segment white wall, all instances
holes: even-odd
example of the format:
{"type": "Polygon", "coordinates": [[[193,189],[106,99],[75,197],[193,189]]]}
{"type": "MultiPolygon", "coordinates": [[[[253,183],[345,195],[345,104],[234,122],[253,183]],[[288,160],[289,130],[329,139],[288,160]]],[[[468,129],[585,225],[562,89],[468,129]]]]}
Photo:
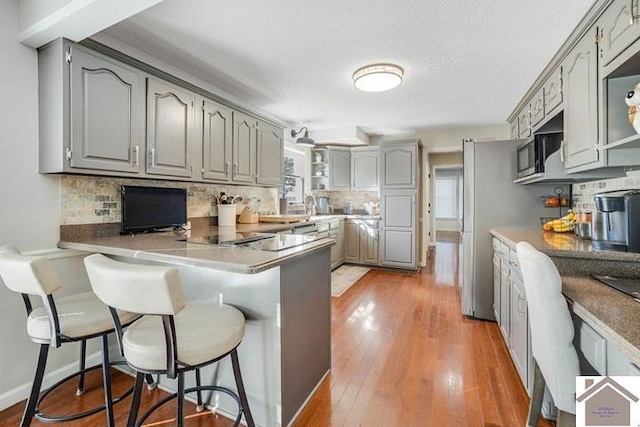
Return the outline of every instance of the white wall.
{"type": "MultiPolygon", "coordinates": [[[[0,104],[0,203],[0,245],[12,244],[23,250],[31,250],[39,248],[55,247],[59,234],[59,187],[57,177],[38,175],[38,140],[37,55],[35,50],[26,47],[15,41],[18,25],[17,0],[5,0],[0,2],[0,92],[3,100],[0,104]]],[[[37,353],[37,346],[26,339],[25,312],[21,298],[0,284],[0,367],[0,410],[9,391],[32,380],[37,353]]]]}

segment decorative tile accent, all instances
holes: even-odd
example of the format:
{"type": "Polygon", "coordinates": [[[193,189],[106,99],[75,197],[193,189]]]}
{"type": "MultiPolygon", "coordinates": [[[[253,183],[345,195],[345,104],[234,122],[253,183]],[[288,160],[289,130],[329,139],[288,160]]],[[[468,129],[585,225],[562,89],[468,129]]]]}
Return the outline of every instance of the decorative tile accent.
{"type": "MultiPolygon", "coordinates": [[[[61,184],[61,225],[71,225],[121,222],[120,193],[120,185],[130,185],[151,186],[187,189],[187,214],[188,218],[217,216],[217,210],[215,196],[223,192],[231,196],[240,195],[243,199],[243,205],[253,200],[258,204],[260,212],[268,213],[275,212],[277,208],[278,188],[251,187],[226,184],[210,184],[156,180],[70,175],[62,175],[60,180],[61,184]]],[[[243,208],[239,205],[238,212],[243,208]]]]}
{"type": "Polygon", "coordinates": [[[331,205],[336,209],[342,209],[346,206],[347,202],[351,202],[352,208],[359,211],[364,209],[362,204],[369,202],[378,203],[380,199],[378,191],[313,191],[314,197],[323,196],[329,197],[331,205]]]}
{"type": "Polygon", "coordinates": [[[578,183],[572,185],[574,208],[578,211],[595,211],[595,205],[593,196],[598,193],[606,191],[611,191],[628,190],[640,188],[640,171],[629,171],[626,177],[615,178],[611,179],[578,183]]]}

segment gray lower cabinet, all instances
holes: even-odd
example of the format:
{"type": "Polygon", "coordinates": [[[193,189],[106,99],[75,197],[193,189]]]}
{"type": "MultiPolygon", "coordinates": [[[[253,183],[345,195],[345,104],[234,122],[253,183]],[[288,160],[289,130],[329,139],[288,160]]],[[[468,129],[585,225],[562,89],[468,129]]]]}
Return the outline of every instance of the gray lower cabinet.
{"type": "Polygon", "coordinates": [[[564,120],[565,168],[570,172],[572,168],[583,168],[598,167],[600,158],[597,148],[598,140],[598,72],[597,44],[594,42],[597,28],[587,32],[565,59],[563,67],[564,77],[563,82],[565,99],[564,120]]]}
{"type": "Polygon", "coordinates": [[[502,333],[507,343],[510,345],[510,336],[511,332],[510,319],[510,299],[511,297],[510,278],[509,279],[510,271],[507,257],[501,257],[500,280],[500,320],[499,325],[502,333]]]}
{"type": "Polygon", "coordinates": [[[144,106],[145,84],[143,75],[135,69],[119,62],[75,45],[61,39],[48,45],[39,51],[38,63],[39,73],[39,168],[41,173],[76,172],[103,174],[130,175],[143,173],[144,151],[144,106]]]}
{"type": "Polygon", "coordinates": [[[202,103],[203,128],[202,133],[202,154],[203,158],[202,175],[203,179],[210,179],[218,181],[231,181],[231,174],[233,126],[233,113],[232,109],[210,100],[204,99],[202,103]]]}
{"type": "Polygon", "coordinates": [[[511,331],[511,348],[512,358],[524,385],[528,385],[529,362],[528,333],[528,313],[523,280],[519,275],[519,269],[511,268],[511,275],[510,321],[511,331]]]}
{"type": "Polygon", "coordinates": [[[351,152],[351,173],[352,179],[351,186],[351,190],[378,190],[379,186],[379,161],[380,153],[378,148],[373,149],[369,148],[362,150],[354,148],[351,152]]]}
{"type": "Polygon", "coordinates": [[[257,126],[256,159],[256,183],[273,186],[281,186],[283,182],[283,177],[284,135],[282,129],[268,124],[264,122],[259,121],[257,126]]]}
{"type": "Polygon", "coordinates": [[[346,241],[345,250],[345,260],[349,262],[365,264],[378,264],[379,220],[370,220],[346,219],[345,234],[346,241]]]}
{"type": "Polygon", "coordinates": [[[333,270],[345,262],[345,220],[336,220],[330,222],[329,237],[334,239],[336,242],[331,248],[331,267],[333,270]]]}
{"type": "Polygon", "coordinates": [[[417,269],[417,190],[388,190],[381,192],[381,215],[382,219],[381,236],[381,264],[386,266],[413,269],[417,269]]]}
{"type": "Polygon", "coordinates": [[[233,132],[233,151],[232,178],[233,182],[250,183],[255,183],[256,155],[256,133],[257,121],[255,118],[239,112],[233,112],[234,121],[233,132]]]}
{"type": "Polygon", "coordinates": [[[351,151],[347,148],[337,148],[331,147],[328,152],[329,156],[329,190],[349,190],[351,186],[351,151]]]}
{"type": "Polygon", "coordinates": [[[147,166],[146,170],[148,174],[182,177],[192,177],[194,169],[193,159],[194,135],[195,128],[194,121],[194,115],[195,93],[172,84],[153,78],[147,78],[147,166]]]}
{"type": "Polygon", "coordinates": [[[419,178],[418,167],[418,146],[415,142],[405,144],[390,144],[386,146],[382,146],[380,153],[381,159],[381,179],[380,186],[382,190],[388,189],[417,188],[417,183],[419,178]]]}

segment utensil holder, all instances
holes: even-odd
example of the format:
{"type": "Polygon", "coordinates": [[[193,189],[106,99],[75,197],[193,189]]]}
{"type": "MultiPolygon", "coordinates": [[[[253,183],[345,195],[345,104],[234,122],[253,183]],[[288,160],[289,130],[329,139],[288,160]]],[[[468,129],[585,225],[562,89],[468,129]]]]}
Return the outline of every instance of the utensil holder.
{"type": "Polygon", "coordinates": [[[218,205],[218,226],[232,226],[236,224],[236,205],[218,205]]]}

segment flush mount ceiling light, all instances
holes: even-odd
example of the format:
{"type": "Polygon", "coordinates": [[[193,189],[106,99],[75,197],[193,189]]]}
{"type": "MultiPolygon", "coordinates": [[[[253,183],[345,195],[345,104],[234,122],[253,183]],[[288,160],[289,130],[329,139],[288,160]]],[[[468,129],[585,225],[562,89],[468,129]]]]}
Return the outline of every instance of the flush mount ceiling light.
{"type": "Polygon", "coordinates": [[[308,131],[307,127],[302,127],[299,131],[291,130],[291,137],[295,137],[300,134],[304,131],[304,133],[303,137],[297,138],[295,144],[301,146],[310,147],[314,147],[316,142],[312,139],[308,137],[308,131]]]}
{"type": "Polygon", "coordinates": [[[390,90],[400,85],[402,81],[404,70],[399,66],[392,64],[382,64],[376,64],[368,65],[359,69],[354,72],[353,77],[354,84],[357,89],[368,92],[378,92],[390,90]]]}

